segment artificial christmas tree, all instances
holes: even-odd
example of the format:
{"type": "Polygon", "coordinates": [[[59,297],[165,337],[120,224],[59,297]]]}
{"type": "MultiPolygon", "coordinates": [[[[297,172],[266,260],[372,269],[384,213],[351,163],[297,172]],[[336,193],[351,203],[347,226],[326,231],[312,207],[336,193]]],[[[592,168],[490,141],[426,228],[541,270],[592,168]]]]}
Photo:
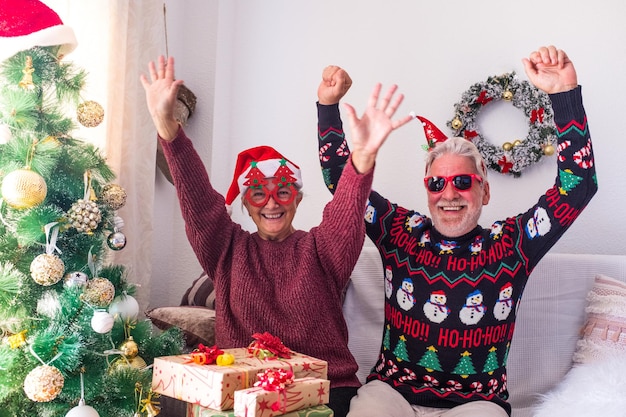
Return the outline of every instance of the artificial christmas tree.
{"type": "Polygon", "coordinates": [[[102,106],[92,101],[83,101],[80,95],[87,77],[86,72],[61,59],[76,46],[73,33],[55,13],[37,0],[6,0],[0,11],[0,163],[1,198],[0,208],[0,416],[153,416],[158,414],[158,401],[150,390],[152,372],[149,366],[155,357],[182,353],[182,334],[175,329],[154,335],[151,322],[138,317],[139,307],[132,296],[137,290],[124,266],[107,264],[108,251],[124,249],[126,238],[122,233],[123,223],[117,212],[127,202],[124,188],[113,183],[114,175],[99,150],[71,136],[76,124],[72,115],[84,126],[97,126],[104,117],[102,106]]]}

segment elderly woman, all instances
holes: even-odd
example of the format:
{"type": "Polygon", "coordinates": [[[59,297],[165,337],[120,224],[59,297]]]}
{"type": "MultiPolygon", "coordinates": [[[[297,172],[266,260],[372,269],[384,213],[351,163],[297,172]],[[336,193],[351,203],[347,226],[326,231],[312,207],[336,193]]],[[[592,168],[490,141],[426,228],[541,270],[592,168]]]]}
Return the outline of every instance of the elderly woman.
{"type": "Polygon", "coordinates": [[[266,331],[280,338],[288,348],[328,361],[328,376],[331,382],[330,406],[338,417],[345,415],[351,398],[360,385],[356,375],[357,365],[348,348],[347,328],[342,313],[342,296],[364,241],[363,215],[373,176],[374,162],[379,149],[390,133],[410,120],[410,115],[395,121],[391,120],[404,96],[395,94],[395,86],[379,101],[380,85],[376,85],[363,116],[359,119],[348,105],[353,137],[352,161],[347,164],[332,200],[325,206],[322,223],[308,232],[294,229],[292,222],[302,198],[300,190],[302,183],[299,167],[271,148],[263,146],[246,150],[239,155],[233,181],[226,199],[214,190],[200,158],[174,116],[174,107],[178,89],[182,82],[174,77],[174,60],[160,57],[157,63],[149,63],[149,77],[141,76],[149,108],[177,191],[189,241],[201,265],[213,281],[216,293],[216,344],[221,348],[245,347],[249,344],[253,333],[266,331]],[[249,233],[231,220],[227,208],[239,195],[257,227],[257,232],[249,233]]]}

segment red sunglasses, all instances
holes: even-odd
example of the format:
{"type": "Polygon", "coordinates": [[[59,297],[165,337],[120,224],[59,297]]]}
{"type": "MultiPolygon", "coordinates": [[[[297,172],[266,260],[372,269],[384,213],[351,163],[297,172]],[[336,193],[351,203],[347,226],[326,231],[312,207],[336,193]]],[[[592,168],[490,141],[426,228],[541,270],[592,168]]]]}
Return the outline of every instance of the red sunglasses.
{"type": "Polygon", "coordinates": [[[465,191],[470,189],[473,184],[473,180],[475,180],[479,183],[483,182],[483,178],[476,174],[462,174],[458,175],[444,177],[442,176],[429,176],[424,178],[424,183],[428,191],[432,193],[439,193],[444,190],[448,182],[451,182],[454,187],[457,191],[465,191]]]}

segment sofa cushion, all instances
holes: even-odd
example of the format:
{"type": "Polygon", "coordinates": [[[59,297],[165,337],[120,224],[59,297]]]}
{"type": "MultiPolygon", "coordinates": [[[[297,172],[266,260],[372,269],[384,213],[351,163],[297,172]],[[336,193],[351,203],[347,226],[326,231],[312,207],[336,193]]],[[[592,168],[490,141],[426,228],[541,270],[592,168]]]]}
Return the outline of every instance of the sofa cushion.
{"type": "Polygon", "coordinates": [[[582,331],[581,339],[577,343],[577,347],[573,359],[575,363],[587,363],[626,354],[626,283],[604,275],[596,275],[594,285],[587,295],[586,321],[582,331]]]}
{"type": "Polygon", "coordinates": [[[210,280],[207,274],[203,271],[198,278],[195,279],[190,287],[185,291],[180,304],[186,306],[202,306],[215,309],[215,294],[212,280],[210,280]]]}
{"type": "Polygon", "coordinates": [[[187,346],[191,347],[201,343],[210,346],[215,345],[215,310],[200,306],[177,306],[175,307],[163,307],[155,308],[146,312],[146,315],[158,329],[165,330],[173,326],[179,327],[183,331],[187,346]]]}

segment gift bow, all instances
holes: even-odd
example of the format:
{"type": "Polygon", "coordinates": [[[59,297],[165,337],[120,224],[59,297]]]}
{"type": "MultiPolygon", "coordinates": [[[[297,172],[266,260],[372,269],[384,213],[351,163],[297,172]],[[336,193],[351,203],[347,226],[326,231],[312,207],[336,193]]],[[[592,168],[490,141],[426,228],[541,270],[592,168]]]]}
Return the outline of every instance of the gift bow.
{"type": "Polygon", "coordinates": [[[290,349],[286,347],[278,337],[274,336],[267,332],[263,333],[256,333],[251,336],[255,339],[248,347],[248,352],[260,359],[276,358],[277,357],[287,359],[291,358],[291,353],[290,349]]]}
{"type": "Polygon", "coordinates": [[[211,347],[208,347],[202,344],[199,344],[197,349],[191,352],[191,361],[197,364],[201,365],[210,364],[214,364],[218,356],[225,353],[215,345],[211,347]]]}
{"type": "Polygon", "coordinates": [[[294,380],[292,372],[284,369],[266,369],[264,372],[257,375],[258,381],[253,385],[268,391],[275,391],[279,393],[279,399],[271,405],[272,411],[277,411],[282,409],[284,413],[286,405],[281,406],[280,395],[281,393],[285,395],[286,386],[292,384],[294,380]]]}

